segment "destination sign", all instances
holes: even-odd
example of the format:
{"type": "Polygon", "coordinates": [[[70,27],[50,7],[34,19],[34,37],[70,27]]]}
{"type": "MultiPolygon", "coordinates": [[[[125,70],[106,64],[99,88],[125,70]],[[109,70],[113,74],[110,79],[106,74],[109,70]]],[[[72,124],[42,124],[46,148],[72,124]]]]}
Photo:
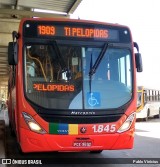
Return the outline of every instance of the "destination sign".
{"type": "Polygon", "coordinates": [[[94,24],[83,24],[85,23],[78,24],[74,23],[48,22],[49,21],[43,22],[39,22],[27,21],[29,22],[24,25],[24,32],[23,30],[24,37],[35,38],[40,38],[38,37],[45,38],[53,38],[73,39],[77,39],[75,40],[82,39],[86,39],[102,41],[114,41],[119,42],[119,38],[120,34],[119,30],[111,27],[94,24]]]}
{"type": "Polygon", "coordinates": [[[57,26],[41,25],[40,25],[36,28],[38,28],[38,35],[40,35],[45,36],[43,35],[52,36],[60,36],[71,37],[94,38],[101,38],[105,39],[109,38],[109,30],[105,29],[96,28],[82,27],[77,27],[65,26],[61,27],[57,26]]]}
{"type": "Polygon", "coordinates": [[[87,22],[78,22],[72,21],[68,22],[60,21],[51,21],[27,20],[23,25],[23,37],[26,38],[47,39],[51,39],[62,40],[60,39],[67,40],[79,40],[98,41],[102,41],[124,43],[130,43],[131,41],[131,37],[129,29],[126,27],[119,26],[118,24],[112,25],[102,24],[90,23],[86,21],[87,22]]]}

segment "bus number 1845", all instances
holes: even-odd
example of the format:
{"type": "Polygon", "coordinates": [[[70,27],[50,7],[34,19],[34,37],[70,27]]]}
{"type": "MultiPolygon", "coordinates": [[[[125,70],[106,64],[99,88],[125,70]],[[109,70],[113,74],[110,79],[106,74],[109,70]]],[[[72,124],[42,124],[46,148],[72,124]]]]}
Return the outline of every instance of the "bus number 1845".
{"type": "Polygon", "coordinates": [[[96,133],[100,133],[107,132],[111,132],[112,133],[116,131],[116,125],[114,124],[110,124],[112,125],[106,124],[108,125],[95,125],[92,127],[95,134],[96,133]]]}

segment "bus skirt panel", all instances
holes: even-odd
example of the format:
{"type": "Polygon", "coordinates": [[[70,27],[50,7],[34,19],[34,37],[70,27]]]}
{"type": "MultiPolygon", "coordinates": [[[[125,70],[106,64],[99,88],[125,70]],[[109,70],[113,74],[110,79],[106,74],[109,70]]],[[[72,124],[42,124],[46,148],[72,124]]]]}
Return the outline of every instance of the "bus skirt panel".
{"type": "Polygon", "coordinates": [[[76,152],[84,151],[105,150],[130,149],[133,148],[134,135],[134,128],[127,131],[128,132],[110,134],[90,135],[61,135],[43,134],[39,134],[23,128],[20,128],[20,145],[23,153],[24,152],[48,152],[52,151],[65,152],[72,152],[78,151],[76,152]]]}

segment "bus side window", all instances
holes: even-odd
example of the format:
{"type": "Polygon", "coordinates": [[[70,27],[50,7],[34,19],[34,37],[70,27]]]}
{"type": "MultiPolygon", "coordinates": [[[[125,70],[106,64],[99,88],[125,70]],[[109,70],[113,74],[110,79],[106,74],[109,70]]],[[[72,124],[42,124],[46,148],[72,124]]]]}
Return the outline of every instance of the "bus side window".
{"type": "Polygon", "coordinates": [[[149,101],[151,101],[151,97],[150,90],[148,90],[148,93],[149,101]]]}
{"type": "Polygon", "coordinates": [[[157,95],[157,91],[155,91],[155,101],[157,101],[158,100],[157,95]]]}
{"type": "Polygon", "coordinates": [[[147,101],[147,97],[148,99],[147,94],[147,93],[148,92],[144,91],[144,103],[148,102],[147,101]]]}
{"type": "Polygon", "coordinates": [[[152,101],[155,101],[155,94],[153,89],[152,92],[152,101]]]}
{"type": "Polygon", "coordinates": [[[153,91],[154,95],[153,93],[154,99],[155,102],[156,100],[156,91],[155,90],[153,91]]]}
{"type": "Polygon", "coordinates": [[[153,97],[152,101],[155,101],[155,92],[156,91],[152,90],[152,97],[153,97]]]}
{"type": "Polygon", "coordinates": [[[147,102],[150,101],[149,96],[149,91],[147,89],[146,93],[147,91],[147,102]]]}

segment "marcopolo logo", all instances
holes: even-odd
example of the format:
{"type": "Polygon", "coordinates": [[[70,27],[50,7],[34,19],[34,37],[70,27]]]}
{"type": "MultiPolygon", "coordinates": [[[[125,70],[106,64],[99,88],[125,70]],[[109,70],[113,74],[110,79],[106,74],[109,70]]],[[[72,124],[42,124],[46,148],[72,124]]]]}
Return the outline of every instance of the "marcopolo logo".
{"type": "Polygon", "coordinates": [[[93,111],[86,111],[88,112],[82,111],[73,111],[72,110],[71,115],[95,115],[95,112],[93,111]]]}

